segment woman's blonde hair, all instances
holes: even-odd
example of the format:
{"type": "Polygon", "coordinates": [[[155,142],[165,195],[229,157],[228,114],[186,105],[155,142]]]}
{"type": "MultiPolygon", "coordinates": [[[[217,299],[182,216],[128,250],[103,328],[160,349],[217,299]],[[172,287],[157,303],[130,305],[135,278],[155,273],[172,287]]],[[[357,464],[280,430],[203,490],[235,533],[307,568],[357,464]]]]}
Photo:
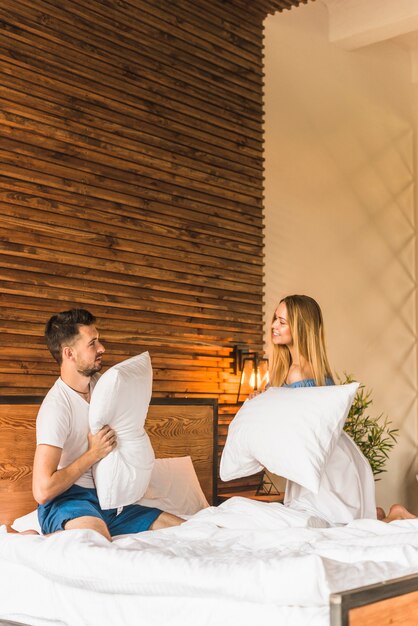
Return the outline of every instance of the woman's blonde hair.
{"type": "MultiPolygon", "coordinates": [[[[285,303],[287,311],[287,320],[292,337],[296,355],[304,357],[311,366],[315,382],[317,386],[325,385],[327,378],[333,380],[326,352],[322,312],[318,304],[313,298],[303,295],[292,295],[284,298],[279,303],[285,303]]],[[[270,381],[272,386],[281,386],[285,383],[292,360],[289,348],[284,345],[273,345],[270,367],[270,381]]],[[[276,318],[274,313],[273,322],[276,318]]]]}

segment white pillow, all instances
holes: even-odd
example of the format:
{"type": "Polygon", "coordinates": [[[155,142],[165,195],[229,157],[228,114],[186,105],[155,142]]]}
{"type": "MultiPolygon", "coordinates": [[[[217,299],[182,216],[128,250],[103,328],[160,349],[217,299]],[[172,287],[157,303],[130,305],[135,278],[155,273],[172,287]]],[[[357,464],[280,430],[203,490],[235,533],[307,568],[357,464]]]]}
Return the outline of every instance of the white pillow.
{"type": "Polygon", "coordinates": [[[322,473],[326,463],[339,437],[358,387],[358,382],[345,385],[291,388],[281,387],[271,387],[266,392],[246,401],[230,424],[226,443],[222,455],[220,467],[220,478],[226,481],[254,474],[265,468],[276,474],[299,484],[316,493],[318,492],[322,473]]]}
{"type": "Polygon", "coordinates": [[[149,353],[145,352],[137,356],[128,359],[110,368],[100,377],[93,390],[89,411],[90,430],[95,433],[106,424],[115,429],[117,436],[117,446],[112,452],[93,466],[93,475],[101,508],[105,510],[115,508],[133,503],[143,496],[149,484],[154,461],[154,454],[149,438],[144,429],[144,424],[152,392],[152,369],[149,353]]]}
{"type": "Polygon", "coordinates": [[[23,516],[18,518],[11,524],[11,528],[19,532],[23,532],[29,530],[34,530],[41,534],[41,529],[38,518],[37,509],[23,516]]]}
{"type": "MultiPolygon", "coordinates": [[[[180,516],[187,515],[192,515],[209,505],[202,490],[190,457],[156,459],[154,465],[149,486],[144,497],[137,502],[145,506],[154,507],[180,516]]],[[[15,520],[11,526],[15,531],[22,532],[28,530],[35,530],[41,535],[37,512],[36,510],[15,520]]]]}
{"type": "Polygon", "coordinates": [[[146,506],[159,508],[164,511],[180,516],[185,515],[192,515],[209,506],[201,487],[190,456],[172,458],[156,459],[148,488],[143,498],[139,499],[139,504],[146,506]]]}

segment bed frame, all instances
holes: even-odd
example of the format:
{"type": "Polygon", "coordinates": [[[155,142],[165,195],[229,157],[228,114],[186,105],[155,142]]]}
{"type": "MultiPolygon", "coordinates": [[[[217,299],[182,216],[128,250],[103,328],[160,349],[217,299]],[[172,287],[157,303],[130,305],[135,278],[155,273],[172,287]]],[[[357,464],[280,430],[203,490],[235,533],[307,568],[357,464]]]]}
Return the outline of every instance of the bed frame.
{"type": "MultiPolygon", "coordinates": [[[[217,504],[217,425],[218,411],[217,400],[212,398],[152,398],[145,425],[157,458],[191,456],[199,480],[209,504],[217,504]]],[[[36,505],[32,495],[32,466],[36,442],[35,429],[37,412],[43,397],[35,396],[1,396],[0,402],[0,522],[9,528],[15,519],[35,509],[36,505]]]]}
{"type": "Polygon", "coordinates": [[[331,626],[406,626],[418,624],[418,574],[411,575],[386,581],[376,584],[354,589],[340,593],[330,594],[330,606],[331,626]]]}

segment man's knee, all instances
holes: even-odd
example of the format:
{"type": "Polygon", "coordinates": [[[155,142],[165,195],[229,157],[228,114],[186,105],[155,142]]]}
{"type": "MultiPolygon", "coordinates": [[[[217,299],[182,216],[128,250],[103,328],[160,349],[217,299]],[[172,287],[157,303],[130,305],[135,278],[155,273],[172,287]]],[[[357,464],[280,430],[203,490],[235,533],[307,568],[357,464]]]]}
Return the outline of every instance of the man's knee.
{"type": "Polygon", "coordinates": [[[175,526],[182,524],[185,520],[172,514],[164,512],[159,515],[151,525],[149,530],[156,530],[170,527],[175,526]]]}
{"type": "Polygon", "coordinates": [[[67,521],[64,527],[64,530],[79,529],[87,529],[94,530],[98,532],[103,536],[110,541],[112,540],[107,526],[105,522],[100,518],[92,516],[84,516],[67,521]]]}

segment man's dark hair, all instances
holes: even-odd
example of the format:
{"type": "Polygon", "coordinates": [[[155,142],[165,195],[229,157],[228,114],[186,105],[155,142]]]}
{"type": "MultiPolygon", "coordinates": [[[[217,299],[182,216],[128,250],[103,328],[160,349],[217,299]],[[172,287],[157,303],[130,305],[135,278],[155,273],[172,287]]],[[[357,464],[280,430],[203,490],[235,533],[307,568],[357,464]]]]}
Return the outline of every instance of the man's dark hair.
{"type": "Polygon", "coordinates": [[[67,344],[72,342],[76,338],[79,333],[79,327],[84,325],[89,326],[95,323],[96,317],[87,310],[81,308],[77,308],[62,312],[51,317],[46,324],[44,334],[48,348],[52,355],[60,366],[62,363],[62,347],[67,344]]]}

